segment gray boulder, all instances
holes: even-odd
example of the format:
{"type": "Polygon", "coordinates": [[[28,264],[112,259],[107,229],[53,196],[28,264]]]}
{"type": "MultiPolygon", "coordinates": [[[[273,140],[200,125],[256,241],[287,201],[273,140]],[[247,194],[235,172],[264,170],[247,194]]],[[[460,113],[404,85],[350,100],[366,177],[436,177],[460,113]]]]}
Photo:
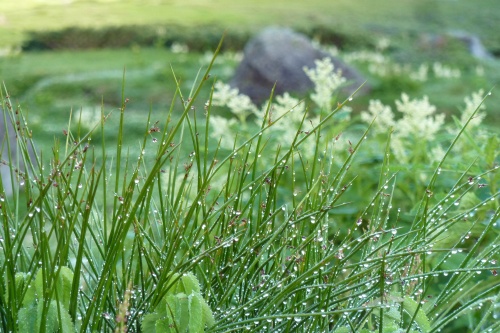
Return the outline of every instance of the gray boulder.
{"type": "Polygon", "coordinates": [[[458,42],[464,45],[470,54],[474,57],[481,60],[490,60],[495,58],[486,48],[482,43],[480,38],[478,36],[459,30],[453,30],[448,32],[440,34],[424,34],[419,37],[419,45],[422,49],[435,52],[444,52],[448,51],[450,47],[450,43],[456,43],[458,42]]]}
{"type": "Polygon", "coordinates": [[[469,51],[472,56],[479,59],[486,60],[490,60],[494,58],[490,52],[485,48],[478,36],[459,30],[455,30],[448,33],[451,37],[455,38],[465,44],[469,51]]]}
{"type": "MultiPolygon", "coordinates": [[[[230,84],[234,87],[238,88],[240,92],[250,97],[254,103],[259,104],[269,98],[272,88],[276,82],[275,95],[279,95],[285,92],[292,92],[304,95],[313,88],[313,84],[304,72],[303,67],[314,68],[316,59],[330,58],[336,69],[341,69],[343,75],[348,81],[343,92],[349,94],[356,90],[365,80],[358,71],[329,54],[316,48],[306,36],[286,28],[272,27],[266,29],[249,41],[244,50],[244,57],[238,68],[230,84]]],[[[366,93],[369,89],[367,84],[361,89],[366,93]]]]}

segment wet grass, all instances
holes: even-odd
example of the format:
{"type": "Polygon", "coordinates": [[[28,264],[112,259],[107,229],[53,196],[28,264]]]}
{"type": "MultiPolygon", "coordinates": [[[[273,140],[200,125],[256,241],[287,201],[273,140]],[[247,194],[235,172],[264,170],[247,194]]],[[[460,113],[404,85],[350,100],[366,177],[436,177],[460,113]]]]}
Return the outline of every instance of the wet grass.
{"type": "MultiPolygon", "coordinates": [[[[1,95],[5,117],[15,123],[16,149],[9,152],[6,164],[12,174],[13,197],[1,196],[0,260],[0,327],[5,333],[19,328],[42,332],[77,331],[145,331],[145,327],[156,327],[156,332],[171,332],[191,326],[190,332],[253,332],[388,331],[452,332],[460,329],[494,331],[499,328],[494,309],[498,301],[498,222],[500,215],[497,190],[498,164],[489,170],[479,162],[492,156],[461,155],[466,166],[453,169],[454,147],[465,132],[465,126],[450,140],[444,156],[431,170],[425,186],[414,190],[415,200],[410,211],[397,192],[409,184],[398,182],[398,173],[390,172],[393,158],[388,142],[378,142],[383,159],[368,169],[358,161],[375,140],[366,124],[348,149],[336,150],[335,115],[350,103],[348,98],[312,126],[305,113],[292,141],[272,144],[279,119],[270,120],[269,109],[247,138],[242,130],[234,140],[234,149],[226,151],[210,138],[212,113],[218,110],[209,103],[199,110],[194,103],[211,99],[210,63],[186,95],[178,84],[172,102],[157,121],[150,113],[140,124],[143,136],[135,152],[123,145],[130,135],[125,125],[129,113],[125,79],[118,106],[112,116],[103,108],[95,128],[89,132],[79,130],[88,124],[81,121],[76,128],[67,127],[56,140],[52,152],[32,157],[26,148],[37,141],[21,108],[5,95],[1,95]],[[195,306],[192,299],[204,300],[211,310],[195,306]],[[194,321],[204,313],[208,316],[201,324],[194,321]],[[360,190],[365,194],[357,201],[351,200],[360,190]],[[116,139],[109,142],[107,130],[116,134],[116,139]],[[342,213],[345,207],[354,207],[351,214],[342,213]],[[486,179],[492,180],[489,187],[483,186],[486,179]],[[375,180],[375,189],[366,187],[375,180]],[[141,321],[149,313],[148,324],[141,321]]],[[[475,113],[462,125],[466,126],[475,117],[475,113]]]]}

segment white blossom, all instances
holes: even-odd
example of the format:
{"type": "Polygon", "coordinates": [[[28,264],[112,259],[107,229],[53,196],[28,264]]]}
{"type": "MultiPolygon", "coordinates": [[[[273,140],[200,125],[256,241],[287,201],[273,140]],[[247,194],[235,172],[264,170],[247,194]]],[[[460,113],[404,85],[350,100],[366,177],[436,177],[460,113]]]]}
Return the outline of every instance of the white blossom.
{"type": "Polygon", "coordinates": [[[93,129],[97,125],[101,122],[101,106],[86,106],[81,108],[80,112],[75,116],[73,117],[73,121],[77,123],[81,126],[89,130],[93,129]]]}
{"type": "Polygon", "coordinates": [[[433,65],[433,71],[435,76],[439,78],[460,78],[461,74],[460,70],[458,69],[454,69],[450,67],[444,65],[439,62],[435,62],[433,65]]]}
{"type": "Polygon", "coordinates": [[[461,114],[460,120],[462,124],[465,124],[474,112],[478,109],[478,111],[470,122],[468,126],[471,127],[476,127],[480,125],[484,119],[486,115],[484,112],[479,112],[485,110],[486,106],[482,102],[484,94],[484,90],[481,89],[469,96],[464,97],[465,107],[461,114]]]}
{"type": "Polygon", "coordinates": [[[385,105],[379,100],[370,100],[369,103],[368,111],[361,112],[361,120],[367,123],[371,123],[374,119],[373,130],[377,133],[386,133],[391,126],[392,128],[395,124],[394,115],[390,106],[385,105]]]}
{"type": "Polygon", "coordinates": [[[222,148],[231,149],[233,148],[235,137],[235,131],[233,127],[239,122],[233,118],[229,119],[219,116],[211,115],[209,119],[210,127],[211,130],[210,135],[213,138],[219,140],[220,138],[220,143],[222,148]]]}
{"type": "Polygon", "coordinates": [[[397,121],[397,130],[399,134],[407,137],[412,135],[416,138],[429,140],[433,140],[436,133],[440,130],[444,123],[445,114],[440,114],[433,116],[436,110],[435,106],[430,104],[426,95],[421,99],[416,99],[410,100],[409,96],[403,93],[400,101],[395,101],[398,112],[403,113],[403,117],[397,121]]]}
{"type": "Polygon", "coordinates": [[[256,107],[248,96],[240,94],[238,88],[232,88],[227,84],[225,84],[219,81],[215,83],[213,96],[212,99],[212,105],[217,106],[224,106],[229,108],[232,113],[238,117],[241,122],[245,122],[246,119],[250,114],[258,112],[256,107]]]}
{"type": "Polygon", "coordinates": [[[314,69],[304,68],[306,74],[314,84],[315,88],[313,94],[311,94],[311,98],[321,109],[330,111],[331,107],[332,99],[339,87],[347,81],[342,75],[341,71],[334,72],[334,66],[329,57],[320,60],[316,60],[315,63],[316,67],[314,69]]]}

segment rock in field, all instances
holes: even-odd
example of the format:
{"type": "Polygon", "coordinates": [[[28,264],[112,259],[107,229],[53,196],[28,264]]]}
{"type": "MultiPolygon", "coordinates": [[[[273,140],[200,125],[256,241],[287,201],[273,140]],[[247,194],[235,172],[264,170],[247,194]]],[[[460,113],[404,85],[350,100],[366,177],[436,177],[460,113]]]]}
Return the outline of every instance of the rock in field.
{"type": "MultiPolygon", "coordinates": [[[[356,90],[365,80],[357,70],[347,65],[337,58],[315,47],[306,36],[286,28],[271,27],[266,29],[249,41],[244,50],[244,58],[237,69],[234,77],[231,82],[232,86],[238,88],[240,92],[250,97],[254,103],[260,104],[269,98],[272,88],[276,82],[275,95],[279,95],[285,92],[292,92],[304,95],[313,88],[313,84],[304,72],[303,67],[314,68],[316,59],[330,58],[336,69],[340,69],[348,82],[343,92],[349,94],[356,90]]],[[[367,92],[370,88],[365,84],[362,91],[367,92]]]]}

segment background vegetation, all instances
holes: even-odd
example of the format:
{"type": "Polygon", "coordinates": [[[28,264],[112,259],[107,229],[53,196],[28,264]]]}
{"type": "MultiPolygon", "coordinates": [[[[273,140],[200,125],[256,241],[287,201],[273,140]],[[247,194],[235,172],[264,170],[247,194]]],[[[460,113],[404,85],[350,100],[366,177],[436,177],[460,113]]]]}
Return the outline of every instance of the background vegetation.
{"type": "Polygon", "coordinates": [[[496,1],[323,1],[180,1],[49,1],[1,2],[0,7],[1,46],[0,73],[4,119],[14,123],[17,147],[3,163],[12,175],[13,196],[0,196],[2,227],[0,234],[0,304],[1,330],[11,331],[21,322],[25,331],[111,331],[202,332],[205,327],[210,331],[299,331],[460,332],[498,330],[498,307],[499,181],[498,94],[487,92],[500,81],[500,65],[497,59],[474,59],[464,45],[446,37],[442,48],[426,41],[456,28],[479,36],[492,55],[499,55],[500,40],[495,28],[500,9],[496,1]],[[241,49],[250,36],[268,24],[289,25],[317,40],[360,69],[374,88],[368,97],[330,96],[333,108],[316,105],[311,94],[300,106],[308,106],[309,113],[276,111],[287,103],[275,96],[272,119],[266,104],[242,115],[219,101],[216,81],[228,82],[241,57],[241,49]],[[392,129],[365,117],[373,98],[396,111],[392,129]],[[415,126],[425,123],[438,129],[426,137],[408,127],[417,115],[415,126]],[[225,42],[215,60],[213,54],[225,30],[225,42]],[[221,129],[230,137],[229,146],[215,135],[221,129]],[[401,158],[396,148],[398,141],[408,153],[401,158]],[[30,154],[29,145],[34,145],[37,155],[30,154]],[[294,135],[283,141],[287,130],[294,135]]]}

